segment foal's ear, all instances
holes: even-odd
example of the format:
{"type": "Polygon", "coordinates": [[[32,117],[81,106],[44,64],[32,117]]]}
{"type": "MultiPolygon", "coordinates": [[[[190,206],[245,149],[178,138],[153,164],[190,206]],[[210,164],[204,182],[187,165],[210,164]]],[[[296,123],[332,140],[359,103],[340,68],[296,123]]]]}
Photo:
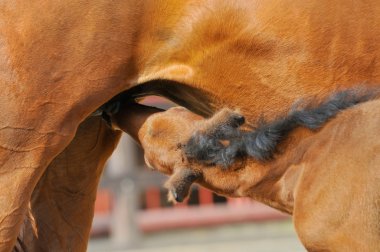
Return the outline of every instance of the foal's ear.
{"type": "Polygon", "coordinates": [[[189,195],[190,190],[191,186],[195,181],[201,177],[201,173],[190,169],[188,168],[179,168],[181,169],[176,169],[169,179],[165,184],[165,187],[169,190],[168,195],[168,200],[175,203],[178,202],[183,202],[189,195]]]}

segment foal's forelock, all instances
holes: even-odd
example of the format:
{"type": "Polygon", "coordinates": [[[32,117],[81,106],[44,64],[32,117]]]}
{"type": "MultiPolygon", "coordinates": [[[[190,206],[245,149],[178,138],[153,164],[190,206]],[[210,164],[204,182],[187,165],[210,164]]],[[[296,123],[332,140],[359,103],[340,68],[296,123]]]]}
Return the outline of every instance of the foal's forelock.
{"type": "Polygon", "coordinates": [[[266,161],[272,159],[276,151],[278,145],[288,136],[290,132],[299,127],[307,128],[314,131],[319,129],[327,122],[334,117],[341,111],[356,105],[379,97],[380,92],[380,88],[369,88],[360,86],[334,93],[321,102],[315,102],[315,99],[310,99],[300,102],[295,103],[287,115],[268,122],[260,119],[257,123],[257,127],[252,131],[247,131],[231,127],[222,127],[218,134],[210,135],[199,133],[195,133],[185,146],[185,150],[186,154],[189,159],[209,165],[220,165],[224,167],[228,167],[237,159],[242,158],[251,157],[259,161],[266,161]],[[227,139],[229,143],[227,146],[220,141],[227,139]]]}

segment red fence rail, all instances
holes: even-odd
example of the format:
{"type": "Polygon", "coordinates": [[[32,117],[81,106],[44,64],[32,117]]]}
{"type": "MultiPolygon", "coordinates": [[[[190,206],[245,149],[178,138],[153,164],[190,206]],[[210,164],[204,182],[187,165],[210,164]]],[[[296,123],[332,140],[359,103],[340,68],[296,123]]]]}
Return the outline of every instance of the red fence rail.
{"type": "MultiPolygon", "coordinates": [[[[143,203],[144,207],[139,210],[136,215],[138,227],[142,232],[154,232],[171,229],[180,228],[190,228],[204,226],[221,225],[231,223],[237,223],[253,221],[262,221],[288,218],[286,215],[264,205],[246,198],[236,199],[227,199],[223,202],[215,202],[215,195],[206,189],[202,188],[198,188],[194,190],[193,195],[198,194],[198,202],[194,203],[186,202],[169,206],[161,202],[166,201],[166,196],[160,188],[156,187],[150,187],[144,192],[143,203]]],[[[110,215],[112,214],[113,200],[112,193],[108,190],[99,190],[95,206],[95,214],[92,234],[97,235],[108,234],[110,230],[110,215]]]]}

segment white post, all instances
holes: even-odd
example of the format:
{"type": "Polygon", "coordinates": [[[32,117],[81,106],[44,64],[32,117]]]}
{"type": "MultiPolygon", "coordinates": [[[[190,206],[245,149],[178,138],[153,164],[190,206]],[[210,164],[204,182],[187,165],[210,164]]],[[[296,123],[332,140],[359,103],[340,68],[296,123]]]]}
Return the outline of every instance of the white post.
{"type": "Polygon", "coordinates": [[[114,204],[111,219],[111,238],[114,245],[119,248],[125,248],[136,247],[139,245],[140,237],[141,236],[137,221],[137,214],[139,205],[138,198],[139,190],[137,182],[138,169],[137,144],[127,135],[124,133],[117,148],[108,163],[107,172],[107,176],[112,184],[114,199],[114,204]]]}

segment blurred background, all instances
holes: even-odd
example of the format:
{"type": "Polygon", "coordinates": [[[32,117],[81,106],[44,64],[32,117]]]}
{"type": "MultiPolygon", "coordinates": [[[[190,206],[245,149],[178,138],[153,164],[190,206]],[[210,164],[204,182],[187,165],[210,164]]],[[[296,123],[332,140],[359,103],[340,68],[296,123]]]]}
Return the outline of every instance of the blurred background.
{"type": "MultiPolygon", "coordinates": [[[[88,251],[93,252],[113,251],[144,252],[184,252],[188,251],[199,252],[214,250],[219,252],[230,251],[257,251],[290,252],[305,251],[296,236],[290,217],[259,203],[246,198],[232,199],[219,196],[202,187],[193,186],[190,199],[183,203],[174,205],[167,202],[167,191],[162,187],[167,177],[146,167],[144,163],[143,152],[132,139],[124,134],[118,147],[106,166],[98,192],[95,208],[95,213],[88,251]]],[[[159,97],[146,97],[141,103],[166,109],[175,105],[159,97]]]]}

